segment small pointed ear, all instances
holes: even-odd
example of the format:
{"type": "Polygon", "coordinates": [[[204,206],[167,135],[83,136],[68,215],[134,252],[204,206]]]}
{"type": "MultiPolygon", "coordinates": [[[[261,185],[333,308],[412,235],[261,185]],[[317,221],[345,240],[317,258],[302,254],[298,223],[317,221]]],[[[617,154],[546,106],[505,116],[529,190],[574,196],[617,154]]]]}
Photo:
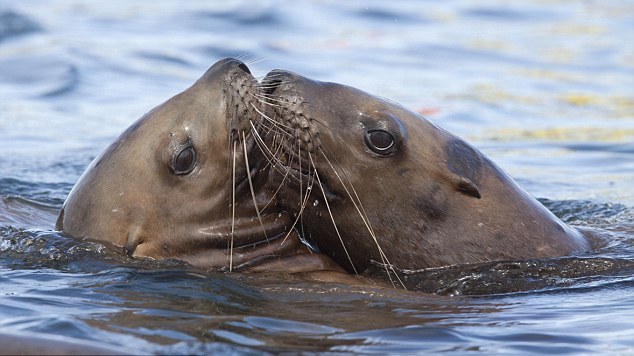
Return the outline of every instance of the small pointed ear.
{"type": "Polygon", "coordinates": [[[465,177],[457,176],[456,175],[457,181],[455,182],[455,186],[457,190],[463,193],[474,197],[480,199],[481,195],[479,189],[476,184],[475,184],[469,179],[465,177]]]}
{"type": "Polygon", "coordinates": [[[132,231],[128,233],[128,236],[125,244],[123,248],[126,255],[130,257],[132,257],[137,247],[141,242],[141,229],[137,226],[135,226],[132,231]]]}

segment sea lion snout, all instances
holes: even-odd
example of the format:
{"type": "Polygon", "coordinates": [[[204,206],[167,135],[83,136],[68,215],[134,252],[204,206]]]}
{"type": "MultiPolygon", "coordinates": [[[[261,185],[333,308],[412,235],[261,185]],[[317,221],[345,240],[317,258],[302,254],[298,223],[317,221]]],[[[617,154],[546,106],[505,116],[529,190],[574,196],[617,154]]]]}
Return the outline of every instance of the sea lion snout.
{"type": "Polygon", "coordinates": [[[237,67],[239,68],[248,74],[251,74],[251,72],[247,66],[243,62],[237,61],[240,62],[237,67]]]}
{"type": "Polygon", "coordinates": [[[262,81],[261,86],[264,92],[269,95],[275,95],[281,92],[293,92],[295,88],[300,87],[302,82],[311,80],[293,72],[279,69],[274,69],[268,73],[262,81]]]}
{"type": "Polygon", "coordinates": [[[262,81],[262,88],[266,94],[271,95],[279,88],[282,83],[288,82],[293,78],[293,73],[283,70],[275,69],[268,73],[262,81]]]}

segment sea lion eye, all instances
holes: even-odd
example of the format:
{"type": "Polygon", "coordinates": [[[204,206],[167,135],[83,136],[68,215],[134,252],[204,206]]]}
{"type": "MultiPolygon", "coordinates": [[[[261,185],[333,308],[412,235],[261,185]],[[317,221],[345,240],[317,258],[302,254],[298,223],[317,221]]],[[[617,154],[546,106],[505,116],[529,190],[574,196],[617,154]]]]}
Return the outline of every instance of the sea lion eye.
{"type": "Polygon", "coordinates": [[[370,149],[374,152],[378,154],[387,155],[392,153],[391,147],[392,149],[395,144],[395,140],[392,134],[386,131],[382,130],[372,130],[367,132],[365,139],[366,143],[370,149]]]}
{"type": "Polygon", "coordinates": [[[196,154],[194,148],[190,145],[183,147],[174,158],[172,162],[171,167],[175,175],[183,175],[191,173],[194,168],[196,164],[196,154]]]}

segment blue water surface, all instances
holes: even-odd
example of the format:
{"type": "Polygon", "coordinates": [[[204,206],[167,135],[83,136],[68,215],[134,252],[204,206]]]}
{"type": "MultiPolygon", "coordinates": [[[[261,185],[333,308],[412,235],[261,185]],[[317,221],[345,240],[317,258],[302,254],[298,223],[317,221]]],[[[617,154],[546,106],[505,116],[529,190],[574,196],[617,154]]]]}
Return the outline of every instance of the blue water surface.
{"type": "Polygon", "coordinates": [[[0,0],[0,331],[56,336],[143,353],[250,353],[300,351],[358,353],[460,353],[634,354],[634,44],[634,4],[630,1],[350,1],[154,1],[0,0]],[[77,241],[53,231],[56,215],[70,189],[91,160],[135,119],[194,82],[214,62],[225,57],[240,57],[259,78],[274,68],[288,69],[316,79],[341,82],[399,102],[469,141],[510,173],[520,184],[569,224],[593,229],[608,238],[608,244],[586,255],[552,260],[438,269],[420,276],[422,292],[365,288],[307,281],[292,276],[223,274],[199,271],[176,261],[134,261],[96,243],[77,241]]]}

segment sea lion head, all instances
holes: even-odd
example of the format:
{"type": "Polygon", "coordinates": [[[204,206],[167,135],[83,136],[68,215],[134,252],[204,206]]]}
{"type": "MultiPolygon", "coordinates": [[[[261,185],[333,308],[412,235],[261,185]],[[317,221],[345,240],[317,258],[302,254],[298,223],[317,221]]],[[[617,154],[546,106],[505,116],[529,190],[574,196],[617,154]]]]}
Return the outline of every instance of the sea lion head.
{"type": "Polygon", "coordinates": [[[266,172],[262,167],[263,161],[254,148],[260,125],[257,105],[260,88],[244,63],[234,59],[226,59],[215,64],[189,88],[147,113],[124,132],[93,161],[71,191],[62,208],[57,223],[57,229],[76,237],[105,241],[123,247],[128,255],[158,258],[177,258],[205,268],[226,268],[279,252],[283,247],[278,243],[273,247],[265,242],[288,229],[288,219],[280,214],[261,211],[272,197],[260,188],[266,172]]]}
{"type": "Polygon", "coordinates": [[[559,238],[568,228],[519,187],[489,160],[469,144],[430,122],[420,115],[396,103],[345,85],[313,80],[288,71],[274,70],[261,82],[276,113],[271,117],[278,123],[267,140],[274,155],[276,174],[271,174],[271,189],[279,190],[280,203],[289,213],[301,215],[299,222],[307,238],[313,241],[322,252],[328,254],[350,271],[362,272],[372,262],[402,269],[415,269],[492,260],[556,256],[580,250],[588,246],[576,236],[559,238]]]}

